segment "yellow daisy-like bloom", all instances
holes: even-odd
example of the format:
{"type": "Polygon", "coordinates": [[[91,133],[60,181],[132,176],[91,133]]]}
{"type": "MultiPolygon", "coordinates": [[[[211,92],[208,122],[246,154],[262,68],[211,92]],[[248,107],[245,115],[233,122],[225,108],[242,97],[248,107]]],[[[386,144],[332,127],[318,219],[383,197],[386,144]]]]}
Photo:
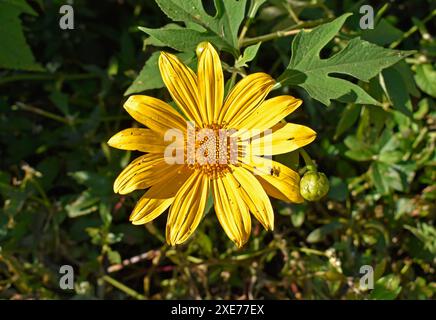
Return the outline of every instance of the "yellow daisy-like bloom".
{"type": "Polygon", "coordinates": [[[279,96],[264,100],[276,82],[268,75],[260,72],[246,76],[231,89],[224,98],[224,78],[219,55],[210,43],[201,43],[197,49],[198,61],[197,74],[172,54],[162,52],[159,59],[159,66],[162,78],[174,101],[183,113],[183,117],[167,103],[152,97],[140,95],[131,96],[123,106],[134,119],[148,128],[128,128],[113,136],[108,142],[110,146],[125,150],[135,150],[147,153],[133,161],[121,172],[114,184],[114,192],[121,194],[126,194],[138,189],[148,189],[136,205],[130,217],[133,224],[138,225],[148,223],[160,215],[169,207],[166,229],[166,240],[171,245],[181,244],[191,236],[203,217],[209,193],[213,195],[214,207],[218,219],[226,234],[238,247],[242,247],[248,240],[251,230],[251,213],[266,229],[274,230],[274,215],[269,196],[288,202],[301,203],[303,199],[299,190],[300,177],[296,172],[282,164],[268,159],[268,156],[290,152],[310,143],[315,139],[316,133],[308,127],[280,121],[301,105],[302,101],[291,96],[279,96]],[[174,149],[183,151],[184,159],[182,163],[169,164],[166,158],[166,150],[175,141],[167,141],[166,133],[175,129],[183,133],[184,140],[174,149]],[[210,129],[217,139],[199,139],[192,147],[194,158],[187,156],[188,142],[188,121],[195,126],[195,133],[200,129],[210,129]],[[216,158],[228,160],[230,151],[227,141],[229,137],[237,138],[237,161],[219,163],[216,158]],[[212,146],[215,151],[215,161],[208,161],[208,150],[212,146]],[[243,158],[241,152],[244,142],[247,147],[243,158]],[[257,135],[253,132],[269,132],[262,135],[257,135]],[[270,148],[261,147],[269,141],[270,148]],[[226,132],[222,140],[219,132],[226,132]],[[205,158],[197,157],[204,151],[205,158]]]}

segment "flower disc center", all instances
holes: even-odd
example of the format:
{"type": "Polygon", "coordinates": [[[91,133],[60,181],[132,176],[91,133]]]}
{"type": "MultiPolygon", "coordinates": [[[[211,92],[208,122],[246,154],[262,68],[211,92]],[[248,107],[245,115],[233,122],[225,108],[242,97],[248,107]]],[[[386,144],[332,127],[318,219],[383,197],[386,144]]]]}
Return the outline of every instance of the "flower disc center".
{"type": "Polygon", "coordinates": [[[187,163],[190,168],[203,171],[206,174],[211,177],[218,177],[223,175],[230,171],[230,164],[236,164],[237,154],[237,147],[236,140],[231,137],[232,131],[216,124],[212,124],[204,127],[205,128],[197,128],[188,130],[187,147],[187,163]]]}

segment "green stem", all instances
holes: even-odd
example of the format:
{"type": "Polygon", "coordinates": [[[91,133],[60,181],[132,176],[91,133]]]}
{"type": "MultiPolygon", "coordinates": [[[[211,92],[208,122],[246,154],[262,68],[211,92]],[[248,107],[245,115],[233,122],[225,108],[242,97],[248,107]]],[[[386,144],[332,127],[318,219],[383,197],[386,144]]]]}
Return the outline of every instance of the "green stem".
{"type": "Polygon", "coordinates": [[[17,81],[42,80],[53,80],[57,79],[72,80],[81,80],[97,78],[99,76],[92,74],[40,74],[17,74],[9,76],[3,77],[0,80],[0,85],[3,84],[17,81]]]}
{"type": "Polygon", "coordinates": [[[271,89],[272,91],[275,90],[280,89],[282,87],[282,83],[280,82],[276,82],[271,89]]]}
{"type": "Polygon", "coordinates": [[[243,47],[249,46],[253,44],[255,44],[259,42],[263,42],[273,40],[279,38],[285,37],[297,34],[300,30],[301,29],[297,29],[293,30],[289,30],[287,31],[283,30],[268,34],[256,37],[250,38],[245,39],[241,44],[240,46],[243,47]]]}
{"type": "Polygon", "coordinates": [[[252,19],[250,18],[248,18],[245,23],[241,31],[240,35],[238,39],[239,46],[242,47],[242,44],[245,36],[248,30],[249,26],[251,23],[252,19]]]}
{"type": "Polygon", "coordinates": [[[299,252],[300,251],[306,254],[311,255],[326,256],[325,252],[310,248],[302,247],[303,248],[299,248],[299,252]]]}
{"type": "Polygon", "coordinates": [[[313,27],[324,23],[332,20],[332,18],[327,18],[325,19],[320,19],[313,21],[307,21],[296,25],[289,28],[263,35],[256,37],[251,38],[247,38],[241,43],[241,47],[249,46],[250,45],[255,44],[261,41],[263,42],[273,40],[278,38],[285,37],[297,34],[301,29],[308,27],[313,27]]]}
{"type": "Polygon", "coordinates": [[[334,14],[324,3],[320,3],[319,6],[324,12],[327,16],[329,18],[334,18],[334,14]]]}
{"type": "Polygon", "coordinates": [[[34,113],[51,119],[65,124],[70,125],[72,124],[72,120],[63,117],[55,114],[36,107],[24,104],[25,103],[17,102],[15,105],[17,108],[22,110],[29,111],[34,113]]]}
{"type": "Polygon", "coordinates": [[[307,170],[310,171],[316,171],[317,169],[316,165],[315,164],[310,157],[306,151],[302,148],[299,149],[300,154],[302,157],[306,165],[307,170]]]}
{"type": "Polygon", "coordinates": [[[248,15],[240,34],[238,40],[239,47],[242,47],[242,44],[244,40],[244,38],[247,32],[249,27],[253,21],[261,4],[264,2],[260,1],[253,0],[249,9],[248,15]]]}
{"type": "Polygon", "coordinates": [[[229,89],[229,90],[234,86],[236,81],[237,72],[235,69],[232,73],[230,80],[229,89]]]}
{"type": "Polygon", "coordinates": [[[49,199],[46,193],[38,181],[34,178],[33,177],[30,181],[35,187],[41,196],[45,207],[50,210],[51,208],[51,204],[49,199]]]}
{"type": "Polygon", "coordinates": [[[145,297],[134,290],[121,283],[118,281],[107,275],[105,275],[101,278],[105,281],[110,284],[114,287],[125,293],[130,296],[136,299],[141,300],[145,299],[145,297]]]}
{"type": "Polygon", "coordinates": [[[377,24],[382,17],[385,12],[386,12],[388,8],[389,10],[390,5],[391,4],[387,3],[383,5],[381,9],[377,12],[375,19],[375,23],[377,24]]]}
{"type": "Polygon", "coordinates": [[[286,7],[288,12],[291,17],[297,24],[301,23],[301,21],[298,17],[298,16],[294,10],[293,9],[292,5],[290,4],[289,3],[286,7]]]}
{"type": "MultiPolygon", "coordinates": [[[[406,32],[403,35],[400,39],[394,42],[390,45],[391,50],[392,49],[396,48],[399,44],[410,36],[417,31],[418,31],[419,27],[415,25],[412,27],[406,32]]],[[[436,9],[435,9],[426,17],[422,20],[422,24],[424,24],[428,22],[435,16],[436,16],[436,9]]]]}
{"type": "MultiPolygon", "coordinates": [[[[15,105],[18,109],[31,112],[51,119],[68,125],[84,123],[86,120],[82,119],[66,118],[33,106],[27,105],[18,101],[15,105]]],[[[131,119],[129,116],[119,115],[117,116],[105,116],[101,118],[101,122],[110,122],[114,121],[127,120],[131,119]]]]}

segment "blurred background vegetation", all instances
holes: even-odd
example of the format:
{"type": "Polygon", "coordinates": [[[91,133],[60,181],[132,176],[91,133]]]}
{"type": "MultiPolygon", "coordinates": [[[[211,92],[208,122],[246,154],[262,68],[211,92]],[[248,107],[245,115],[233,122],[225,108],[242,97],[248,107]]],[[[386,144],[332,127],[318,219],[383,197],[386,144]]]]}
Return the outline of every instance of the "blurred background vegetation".
{"type": "MultiPolygon", "coordinates": [[[[331,191],[321,202],[292,205],[274,200],[276,227],[274,232],[265,232],[255,221],[251,240],[239,251],[222,231],[212,209],[188,244],[175,248],[168,247],[164,241],[165,214],[147,226],[132,226],[127,219],[141,191],[124,197],[113,194],[112,184],[117,174],[136,154],[110,149],[105,143],[111,135],[134,124],[122,107],[126,91],[137,92],[145,88],[131,86],[147,59],[157,50],[148,46],[146,36],[137,26],[157,28],[171,22],[153,1],[142,0],[72,1],[75,18],[75,30],[61,30],[59,9],[66,1],[31,0],[0,0],[0,298],[13,299],[79,298],[100,299],[133,299],[216,298],[229,299],[434,299],[436,291],[435,263],[436,251],[435,207],[436,199],[436,108],[436,74],[434,69],[436,46],[431,31],[435,30],[435,1],[396,1],[270,0],[263,4],[246,37],[253,37],[288,28],[306,21],[326,21],[345,12],[354,12],[339,36],[322,52],[328,55],[338,51],[350,37],[359,35],[368,41],[387,47],[417,51],[364,86],[384,107],[337,103],[327,107],[310,98],[303,90],[279,89],[304,99],[303,108],[287,120],[308,125],[317,131],[318,138],[307,150],[331,182],[331,191]],[[375,30],[359,30],[359,6],[372,3],[377,16],[375,30]],[[75,272],[75,290],[60,290],[59,285],[59,267],[65,264],[73,265],[75,272]],[[359,286],[361,265],[371,265],[375,272],[375,288],[367,291],[359,286]]],[[[256,58],[250,63],[249,72],[264,71],[277,78],[290,60],[290,36],[264,42],[256,58]]],[[[145,93],[169,101],[166,89],[148,89],[145,93]]],[[[211,1],[204,1],[206,9],[214,10],[211,1]]],[[[292,155],[278,159],[287,164],[292,155]]]]}

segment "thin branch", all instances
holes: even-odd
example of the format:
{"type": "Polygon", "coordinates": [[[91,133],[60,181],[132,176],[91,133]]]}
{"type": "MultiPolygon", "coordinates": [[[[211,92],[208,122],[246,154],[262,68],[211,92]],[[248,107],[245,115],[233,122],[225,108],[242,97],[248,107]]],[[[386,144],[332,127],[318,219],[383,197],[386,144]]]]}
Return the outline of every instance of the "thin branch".
{"type": "Polygon", "coordinates": [[[247,38],[241,43],[241,47],[243,47],[258,43],[259,42],[263,42],[272,40],[297,34],[301,29],[314,27],[324,23],[332,20],[332,18],[327,18],[325,19],[319,19],[314,21],[310,21],[304,22],[283,30],[278,31],[256,37],[251,38],[247,38]]]}
{"type": "Polygon", "coordinates": [[[89,79],[98,78],[98,75],[92,74],[54,74],[38,73],[32,74],[26,73],[24,74],[14,74],[9,76],[5,76],[0,79],[0,85],[7,83],[19,81],[28,81],[33,80],[37,81],[62,79],[65,80],[82,80],[89,79]]]}
{"type": "Polygon", "coordinates": [[[153,259],[156,255],[156,250],[151,250],[149,251],[132,257],[128,259],[123,260],[121,263],[112,265],[107,268],[107,273],[112,273],[120,270],[127,266],[135,264],[141,261],[146,260],[153,259]]]}
{"type": "Polygon", "coordinates": [[[69,125],[71,125],[73,121],[64,117],[61,116],[30,105],[25,104],[18,101],[15,105],[17,108],[22,110],[29,111],[31,112],[59,122],[69,125]]]}
{"type": "MultiPolygon", "coordinates": [[[[418,26],[415,25],[412,27],[406,32],[403,35],[400,39],[394,42],[390,45],[391,50],[392,49],[396,48],[399,44],[410,36],[414,33],[419,29],[418,26]]],[[[436,9],[435,9],[426,17],[421,21],[423,23],[421,24],[426,24],[428,22],[435,16],[436,16],[436,9]]]]}
{"type": "Polygon", "coordinates": [[[107,275],[106,275],[101,278],[104,280],[104,281],[110,284],[114,287],[125,293],[130,296],[136,299],[140,300],[144,300],[146,298],[145,297],[129,287],[123,284],[118,281],[107,275]]]}

